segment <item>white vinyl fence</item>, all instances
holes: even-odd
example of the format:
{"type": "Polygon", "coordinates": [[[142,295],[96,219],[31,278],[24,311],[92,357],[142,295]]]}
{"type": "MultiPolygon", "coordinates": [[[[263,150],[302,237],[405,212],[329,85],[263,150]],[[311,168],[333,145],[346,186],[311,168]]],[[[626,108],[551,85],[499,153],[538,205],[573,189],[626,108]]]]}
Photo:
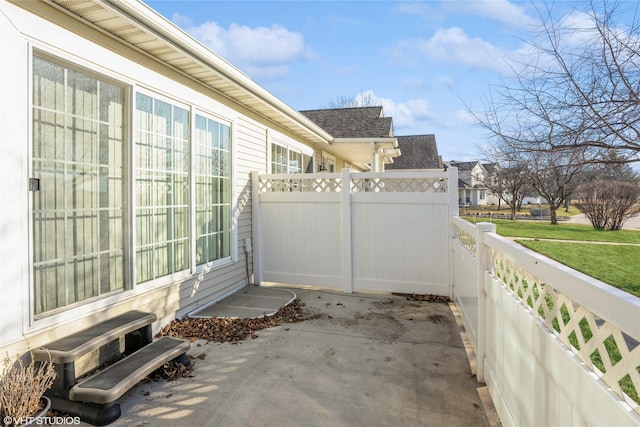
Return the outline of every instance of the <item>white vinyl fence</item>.
{"type": "Polygon", "coordinates": [[[454,298],[476,350],[478,382],[486,382],[503,425],[510,426],[640,426],[640,345],[640,299],[569,268],[497,235],[493,223],[472,224],[458,217],[457,170],[451,167],[447,172],[418,172],[354,173],[346,169],[339,174],[252,175],[253,207],[254,277],[256,283],[271,282],[313,285],[340,288],[347,292],[363,290],[448,295],[454,298]]]}
{"type": "Polygon", "coordinates": [[[254,279],[256,283],[273,282],[313,285],[340,288],[347,292],[361,290],[450,295],[448,242],[450,217],[457,214],[457,184],[451,192],[449,182],[457,183],[457,169],[450,167],[449,171],[364,173],[356,173],[346,169],[336,174],[258,175],[254,173],[252,177],[254,221],[254,279]]]}
{"type": "Polygon", "coordinates": [[[640,387],[640,299],[569,268],[497,235],[493,224],[484,223],[473,225],[459,218],[451,218],[453,237],[451,250],[453,295],[472,337],[478,359],[477,370],[478,380],[487,383],[503,425],[510,426],[640,426],[640,407],[637,402],[640,387]]]}

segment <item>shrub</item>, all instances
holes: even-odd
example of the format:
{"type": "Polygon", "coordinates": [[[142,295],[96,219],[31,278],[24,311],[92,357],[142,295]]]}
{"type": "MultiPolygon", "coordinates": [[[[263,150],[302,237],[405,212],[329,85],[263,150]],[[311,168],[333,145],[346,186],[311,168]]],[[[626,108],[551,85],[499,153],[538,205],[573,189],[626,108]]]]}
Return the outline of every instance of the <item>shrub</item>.
{"type": "Polygon", "coordinates": [[[7,417],[17,420],[36,415],[41,408],[40,401],[46,390],[51,387],[56,376],[55,368],[51,361],[39,363],[32,360],[27,364],[19,357],[12,361],[7,354],[3,360],[2,367],[3,374],[0,378],[0,414],[3,420],[7,417]]]}
{"type": "Polygon", "coordinates": [[[634,214],[640,211],[638,204],[640,197],[640,187],[633,183],[624,181],[608,180],[597,180],[580,185],[576,190],[575,195],[578,201],[573,203],[587,216],[594,228],[600,229],[617,230],[621,229],[624,223],[634,214]]]}

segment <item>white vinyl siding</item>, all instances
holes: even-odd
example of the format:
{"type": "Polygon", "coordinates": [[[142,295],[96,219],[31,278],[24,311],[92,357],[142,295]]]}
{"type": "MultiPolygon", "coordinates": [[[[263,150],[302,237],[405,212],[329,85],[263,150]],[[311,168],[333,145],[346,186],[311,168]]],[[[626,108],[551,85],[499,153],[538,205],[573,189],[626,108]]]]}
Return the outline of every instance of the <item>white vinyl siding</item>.
{"type": "MultiPolygon", "coordinates": [[[[251,274],[251,252],[245,257],[244,244],[252,235],[250,171],[270,172],[271,135],[288,144],[305,144],[302,140],[250,108],[157,62],[91,26],[71,18],[59,8],[45,2],[3,2],[0,19],[3,59],[0,63],[2,93],[1,108],[12,119],[4,125],[1,152],[6,164],[3,173],[5,208],[3,214],[3,225],[7,231],[0,240],[4,261],[3,308],[0,312],[0,348],[20,352],[49,342],[52,336],[62,336],[76,332],[96,322],[132,309],[153,311],[158,317],[157,327],[247,283],[245,258],[251,274]],[[136,191],[138,155],[136,141],[137,118],[135,110],[137,93],[142,93],[190,112],[190,133],[195,134],[195,111],[231,127],[231,175],[230,238],[231,256],[196,266],[195,170],[190,169],[189,208],[189,268],[136,285],[137,228],[136,209],[139,195],[136,191]],[[80,73],[88,80],[94,79],[100,90],[94,93],[84,90],[84,105],[98,105],[97,132],[78,121],[75,113],[51,109],[50,105],[37,105],[38,86],[58,97],[66,91],[62,82],[48,75],[39,75],[33,65],[38,62],[34,55],[72,73],[80,73]],[[66,138],[73,130],[100,142],[81,145],[96,150],[98,160],[70,160],[63,157],[59,147],[71,147],[66,138]],[[108,86],[119,94],[111,94],[107,112],[103,103],[87,102],[93,97],[103,97],[108,86]],[[84,168],[82,183],[66,180],[81,163],[84,168]],[[27,191],[31,178],[40,179],[40,191],[27,191]],[[76,194],[77,208],[68,203],[74,196],[61,201],[63,193],[76,194]],[[68,256],[74,243],[84,254],[68,256]],[[53,147],[56,153],[42,153],[40,147],[53,147]],[[102,135],[108,135],[110,147],[104,149],[102,135]],[[92,210],[93,220],[86,216],[92,210]],[[89,202],[98,204],[89,209],[89,202]],[[108,155],[106,164],[101,156],[108,155]],[[96,230],[93,236],[86,230],[96,230]],[[95,168],[101,175],[96,179],[95,168]]],[[[192,145],[189,149],[192,168],[195,157],[192,145]]]]}

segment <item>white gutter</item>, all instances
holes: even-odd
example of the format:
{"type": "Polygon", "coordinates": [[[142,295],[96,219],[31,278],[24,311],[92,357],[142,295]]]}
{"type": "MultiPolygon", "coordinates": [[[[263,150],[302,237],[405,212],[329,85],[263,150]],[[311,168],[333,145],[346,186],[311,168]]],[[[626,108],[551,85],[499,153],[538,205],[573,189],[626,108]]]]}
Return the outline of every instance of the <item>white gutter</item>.
{"type": "Polygon", "coordinates": [[[334,138],[305,116],[292,108],[253,81],[245,74],[161,15],[141,1],[131,0],[100,0],[101,5],[109,8],[130,19],[133,24],[137,23],[154,32],[164,40],[211,68],[261,101],[275,109],[292,121],[305,128],[316,137],[326,143],[330,143],[334,138]]]}
{"type": "Polygon", "coordinates": [[[368,137],[348,138],[344,138],[333,138],[332,143],[369,143],[374,142],[378,144],[391,144],[393,148],[397,148],[398,144],[397,137],[368,137]]]}

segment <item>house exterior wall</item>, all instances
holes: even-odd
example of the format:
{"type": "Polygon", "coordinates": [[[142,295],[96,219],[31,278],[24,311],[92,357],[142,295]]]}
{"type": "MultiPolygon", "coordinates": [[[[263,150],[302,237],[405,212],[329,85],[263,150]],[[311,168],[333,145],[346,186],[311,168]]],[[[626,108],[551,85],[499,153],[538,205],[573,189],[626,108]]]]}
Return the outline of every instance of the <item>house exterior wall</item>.
{"type": "MultiPolygon", "coordinates": [[[[269,136],[304,144],[309,144],[292,133],[216,92],[211,90],[96,30],[41,2],[30,2],[18,5],[0,0],[0,50],[3,56],[0,66],[0,128],[2,143],[0,147],[1,174],[0,199],[0,249],[3,278],[0,284],[0,352],[22,352],[85,328],[97,321],[134,309],[155,312],[159,320],[154,326],[157,331],[164,323],[189,312],[215,297],[247,284],[244,242],[252,237],[250,171],[268,172],[269,136]],[[128,284],[123,291],[110,293],[36,318],[33,307],[33,287],[32,283],[33,253],[31,223],[33,194],[27,191],[32,167],[31,69],[34,50],[124,85],[128,110],[125,116],[127,160],[127,203],[135,204],[134,136],[132,130],[137,92],[154,94],[188,107],[192,118],[196,110],[230,124],[232,145],[231,256],[223,261],[210,263],[138,284],[129,269],[134,269],[135,237],[128,237],[127,265],[128,284]]],[[[128,223],[135,223],[134,206],[126,207],[128,223]]]]}

